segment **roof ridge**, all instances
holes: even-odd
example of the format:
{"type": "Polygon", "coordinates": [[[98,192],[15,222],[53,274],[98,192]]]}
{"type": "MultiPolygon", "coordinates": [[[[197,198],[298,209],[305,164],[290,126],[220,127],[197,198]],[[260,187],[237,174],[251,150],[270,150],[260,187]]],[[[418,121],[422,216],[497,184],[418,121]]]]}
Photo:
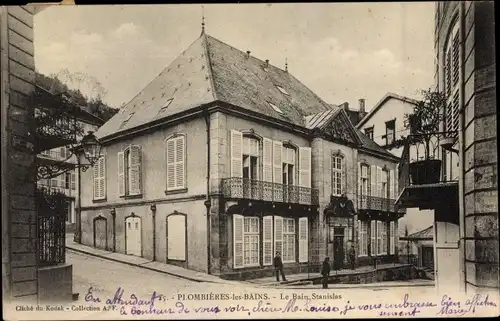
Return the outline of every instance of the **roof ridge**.
{"type": "Polygon", "coordinates": [[[212,97],[213,95],[214,100],[218,100],[216,87],[215,84],[215,80],[213,75],[212,62],[210,57],[210,53],[207,36],[208,37],[212,37],[203,32],[202,34],[203,40],[202,46],[204,46],[207,63],[207,67],[209,76],[210,84],[212,88],[212,97]]]}

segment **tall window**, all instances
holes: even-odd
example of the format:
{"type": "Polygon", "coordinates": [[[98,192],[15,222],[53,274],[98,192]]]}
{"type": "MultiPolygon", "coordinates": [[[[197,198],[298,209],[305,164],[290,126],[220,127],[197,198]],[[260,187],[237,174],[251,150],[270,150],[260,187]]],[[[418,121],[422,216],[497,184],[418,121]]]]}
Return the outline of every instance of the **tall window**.
{"type": "Polygon", "coordinates": [[[382,170],[381,173],[381,197],[384,198],[388,198],[389,196],[389,190],[390,186],[389,181],[389,172],[386,170],[382,170]]]}
{"type": "Polygon", "coordinates": [[[296,150],[293,148],[287,146],[283,146],[282,151],[282,157],[283,161],[282,170],[283,180],[283,184],[288,185],[294,185],[295,183],[295,176],[296,166],[295,168],[296,160],[296,150]]]}
{"type": "Polygon", "coordinates": [[[93,168],[94,185],[93,187],[94,195],[94,199],[105,199],[106,197],[106,174],[105,157],[103,156],[102,155],[94,165],[93,168]]]}
{"type": "Polygon", "coordinates": [[[386,222],[377,221],[377,234],[378,254],[382,255],[386,255],[387,253],[387,226],[386,222]]]}
{"type": "Polygon", "coordinates": [[[291,218],[283,218],[283,251],[282,256],[283,262],[295,262],[295,219],[291,218]]]}
{"type": "MultiPolygon", "coordinates": [[[[456,22],[447,39],[444,55],[444,91],[447,99],[447,103],[445,113],[445,131],[458,131],[459,119],[459,75],[460,67],[459,40],[460,42],[459,33],[459,24],[456,22]]],[[[456,132],[453,136],[457,136],[456,132]]]]}
{"type": "Polygon", "coordinates": [[[141,168],[142,156],[141,147],[136,145],[131,145],[123,152],[118,152],[118,184],[119,196],[134,195],[140,195],[142,188],[142,177],[141,168]]]}
{"type": "Polygon", "coordinates": [[[166,140],[166,151],[167,173],[167,191],[183,189],[186,188],[186,160],[185,135],[176,135],[171,137],[166,140]]]}
{"type": "Polygon", "coordinates": [[[343,170],[342,165],[343,161],[343,157],[339,155],[334,155],[332,158],[332,195],[339,196],[342,194],[343,190],[343,170]]]}
{"type": "Polygon", "coordinates": [[[359,243],[358,244],[359,248],[358,250],[359,256],[365,256],[369,253],[367,252],[368,240],[368,222],[366,221],[358,221],[358,222],[359,243]]]}
{"type": "Polygon", "coordinates": [[[243,137],[243,178],[255,180],[259,180],[259,170],[258,166],[259,162],[259,140],[252,137],[243,137]]]}
{"type": "Polygon", "coordinates": [[[65,172],[65,189],[70,189],[71,185],[71,173],[67,172],[66,174],[65,172]]]}
{"type": "Polygon", "coordinates": [[[370,127],[365,129],[365,135],[372,140],[374,139],[374,126],[370,127]]]}
{"type": "Polygon", "coordinates": [[[386,145],[388,145],[394,142],[395,138],[395,120],[391,120],[391,121],[386,122],[386,145]]]}
{"type": "Polygon", "coordinates": [[[369,167],[366,165],[361,165],[361,194],[367,196],[368,194],[369,179],[368,170],[369,167]]]}
{"type": "Polygon", "coordinates": [[[250,266],[259,265],[259,219],[255,217],[244,217],[243,254],[243,261],[245,266],[250,266]]]}

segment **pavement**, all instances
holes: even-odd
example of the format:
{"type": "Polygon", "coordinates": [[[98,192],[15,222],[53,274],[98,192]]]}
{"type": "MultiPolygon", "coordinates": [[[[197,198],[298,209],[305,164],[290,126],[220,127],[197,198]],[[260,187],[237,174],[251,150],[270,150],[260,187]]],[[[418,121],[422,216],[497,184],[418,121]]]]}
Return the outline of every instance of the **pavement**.
{"type": "MultiPolygon", "coordinates": [[[[156,261],[152,261],[141,257],[119,253],[98,249],[74,242],[73,233],[66,233],[66,248],[71,251],[96,257],[144,269],[161,273],[190,281],[230,285],[257,287],[274,288],[304,289],[311,288],[318,288],[322,285],[313,285],[312,279],[320,277],[318,273],[303,273],[287,275],[287,281],[276,282],[275,277],[270,277],[241,281],[224,280],[214,275],[187,269],[177,266],[156,261]]],[[[375,288],[383,286],[397,287],[412,286],[434,286],[433,280],[420,280],[416,280],[383,282],[379,283],[351,284],[330,284],[330,288],[375,288]]],[[[370,266],[364,266],[353,271],[348,269],[332,272],[339,275],[368,272],[374,269],[370,266]]],[[[378,265],[379,269],[396,266],[394,264],[378,265]]]]}
{"type": "Polygon", "coordinates": [[[225,280],[213,275],[187,269],[177,266],[156,261],[152,261],[141,257],[119,253],[98,249],[74,242],[73,234],[67,232],[66,237],[66,248],[70,251],[81,253],[129,265],[134,266],[153,271],[162,273],[195,282],[204,282],[235,285],[240,285],[248,282],[225,280]]]}

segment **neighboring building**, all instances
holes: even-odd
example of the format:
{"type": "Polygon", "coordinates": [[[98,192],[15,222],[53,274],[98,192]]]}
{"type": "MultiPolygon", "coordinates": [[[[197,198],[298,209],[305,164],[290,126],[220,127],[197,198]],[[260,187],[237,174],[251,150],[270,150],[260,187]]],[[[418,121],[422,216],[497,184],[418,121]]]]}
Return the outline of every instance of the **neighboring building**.
{"type": "MultiPolygon", "coordinates": [[[[396,156],[402,157],[404,147],[391,144],[395,141],[408,136],[410,132],[406,122],[406,115],[411,114],[418,101],[414,99],[406,97],[393,93],[387,93],[371,108],[369,113],[355,125],[360,130],[367,136],[396,156]]],[[[399,220],[399,236],[403,236],[407,227],[408,233],[412,234],[424,229],[434,222],[434,212],[431,210],[421,210],[418,208],[407,208],[405,216],[399,220]]],[[[412,145],[409,151],[409,160],[413,161],[421,159],[424,156],[423,145],[412,145]]],[[[431,152],[438,157],[439,151],[436,149],[431,152]]],[[[458,176],[458,166],[456,166],[454,175],[458,176]]]]}
{"type": "Polygon", "coordinates": [[[285,70],[275,67],[203,33],[200,37],[165,69],[155,79],[96,132],[102,144],[102,157],[93,170],[83,173],[81,218],[82,244],[143,257],[229,278],[248,278],[273,274],[272,260],[275,252],[280,250],[287,272],[317,271],[324,257],[329,254],[333,261],[345,263],[347,250],[353,242],[358,250],[358,264],[371,264],[370,255],[376,256],[382,261],[395,261],[397,250],[397,220],[400,214],[394,210],[396,184],[395,171],[399,159],[386,151],[353,127],[344,108],[331,107],[285,70]]]}
{"type": "Polygon", "coordinates": [[[404,187],[397,204],[405,207],[422,207],[434,210],[435,277],[438,291],[442,293],[488,291],[498,293],[499,284],[498,237],[497,147],[496,132],[496,105],[494,3],[485,1],[449,1],[436,3],[435,21],[436,87],[447,96],[448,105],[443,112],[445,116],[442,126],[441,157],[443,161],[443,182],[417,186],[411,185],[404,187]],[[452,171],[458,161],[458,176],[452,171]]]}
{"type": "Polygon", "coordinates": [[[400,249],[407,249],[404,255],[415,255],[417,259],[417,262],[415,262],[418,267],[422,267],[434,271],[434,245],[433,236],[434,224],[429,227],[407,236],[400,237],[400,249]]]}
{"type": "MultiPolygon", "coordinates": [[[[49,165],[53,164],[62,169],[66,168],[64,173],[50,178],[43,178],[38,180],[37,185],[48,189],[53,192],[57,191],[66,195],[68,200],[67,221],[67,231],[72,231],[76,220],[75,205],[77,195],[78,177],[78,170],[74,168],[77,163],[77,157],[71,152],[67,146],[62,146],[47,150],[37,155],[38,164],[45,164],[49,165]]],[[[76,136],[76,142],[80,141],[82,137],[90,131],[95,132],[105,121],[88,112],[84,109],[77,106],[73,106],[68,113],[68,116],[76,118],[72,121],[83,131],[76,136]]],[[[45,94],[54,95],[40,86],[37,86],[37,90],[47,92],[45,94]]],[[[55,94],[54,97],[58,97],[63,98],[55,94]]]]}

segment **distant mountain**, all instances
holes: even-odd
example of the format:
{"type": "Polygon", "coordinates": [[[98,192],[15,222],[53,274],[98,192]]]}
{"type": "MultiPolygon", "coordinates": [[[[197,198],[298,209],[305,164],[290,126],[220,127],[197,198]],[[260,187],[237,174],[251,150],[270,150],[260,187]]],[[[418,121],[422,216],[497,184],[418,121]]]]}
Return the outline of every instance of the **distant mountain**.
{"type": "Polygon", "coordinates": [[[49,76],[36,72],[36,78],[35,80],[37,85],[55,94],[65,94],[69,96],[70,100],[88,112],[106,121],[116,114],[119,110],[118,108],[114,108],[108,105],[99,99],[85,97],[80,91],[71,89],[63,83],[54,75],[49,76]]]}

